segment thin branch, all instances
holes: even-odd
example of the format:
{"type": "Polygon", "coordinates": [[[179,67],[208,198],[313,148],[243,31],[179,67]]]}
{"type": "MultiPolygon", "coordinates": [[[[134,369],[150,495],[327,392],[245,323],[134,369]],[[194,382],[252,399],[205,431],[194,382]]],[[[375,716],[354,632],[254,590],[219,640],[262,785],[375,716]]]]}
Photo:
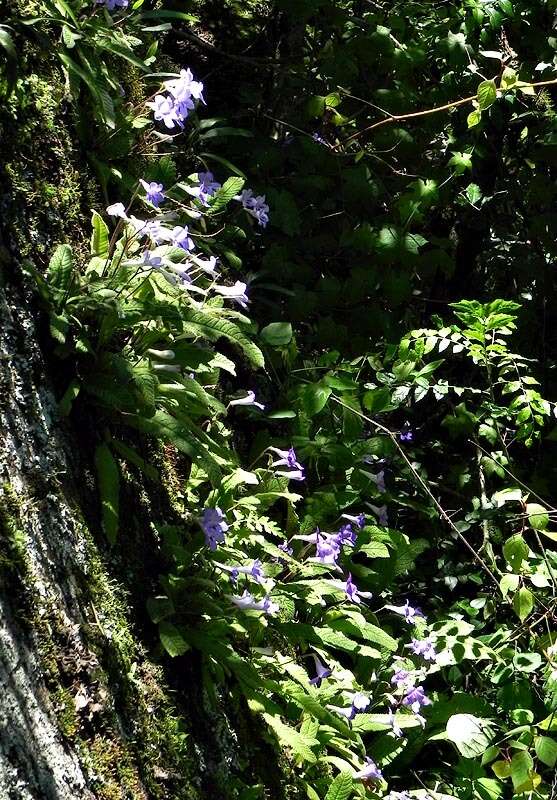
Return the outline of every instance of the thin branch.
{"type": "MultiPolygon", "coordinates": [[[[355,139],[368,132],[392,123],[421,117],[438,113],[471,103],[478,100],[478,94],[477,94],[425,110],[397,115],[391,114],[385,119],[379,121],[349,136],[342,144],[346,144],[355,139]]],[[[548,80],[530,83],[522,82],[516,88],[520,89],[533,88],[557,84],[557,78],[548,80]]],[[[361,101],[367,103],[369,101],[361,101]]]]}

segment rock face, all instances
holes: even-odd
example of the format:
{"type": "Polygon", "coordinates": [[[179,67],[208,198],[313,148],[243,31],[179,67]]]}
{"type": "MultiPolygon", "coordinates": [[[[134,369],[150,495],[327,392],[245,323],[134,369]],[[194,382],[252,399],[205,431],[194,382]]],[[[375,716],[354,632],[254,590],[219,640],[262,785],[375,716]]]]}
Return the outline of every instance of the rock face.
{"type": "Polygon", "coordinates": [[[7,798],[62,800],[93,797],[76,753],[67,745],[45,682],[39,631],[56,619],[56,623],[67,637],[67,649],[84,662],[91,661],[79,631],[83,618],[75,574],[82,571],[86,558],[86,548],[64,495],[62,484],[72,468],[66,456],[67,447],[53,424],[53,398],[47,387],[33,322],[23,297],[0,291],[0,430],[0,465],[2,485],[2,561],[0,605],[0,732],[0,796],[7,798]]]}
{"type": "Polygon", "coordinates": [[[161,668],[146,657],[147,650],[133,624],[124,589],[105,561],[112,556],[97,547],[103,544],[90,509],[96,507],[95,487],[77,435],[59,416],[47,365],[41,349],[40,319],[31,284],[21,268],[26,259],[42,271],[55,244],[68,240],[79,249],[88,233],[88,216],[82,211],[94,203],[95,184],[79,147],[58,64],[22,41],[19,84],[0,110],[1,171],[0,264],[0,797],[4,800],[155,800],[199,798],[203,781],[197,766],[203,746],[186,737],[187,713],[170,699],[161,668]]]}

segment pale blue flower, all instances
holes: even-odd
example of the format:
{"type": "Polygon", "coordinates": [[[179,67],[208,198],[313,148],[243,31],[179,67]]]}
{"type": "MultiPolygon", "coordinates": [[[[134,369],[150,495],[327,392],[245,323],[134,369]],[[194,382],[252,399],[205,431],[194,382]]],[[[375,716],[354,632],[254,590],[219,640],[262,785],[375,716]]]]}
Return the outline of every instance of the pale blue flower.
{"type": "Polygon", "coordinates": [[[260,403],[255,400],[255,394],[252,390],[248,390],[246,396],[235,399],[229,402],[228,406],[254,406],[264,411],[265,405],[260,403]]]}
{"type": "Polygon", "coordinates": [[[233,286],[219,285],[214,286],[215,291],[227,299],[231,299],[238,303],[241,307],[246,308],[249,301],[249,299],[246,293],[247,285],[237,280],[233,286]]]}
{"type": "Polygon", "coordinates": [[[371,781],[377,781],[382,779],[382,772],[371,758],[367,757],[365,759],[366,764],[361,770],[353,774],[353,778],[364,782],[371,781]]]}

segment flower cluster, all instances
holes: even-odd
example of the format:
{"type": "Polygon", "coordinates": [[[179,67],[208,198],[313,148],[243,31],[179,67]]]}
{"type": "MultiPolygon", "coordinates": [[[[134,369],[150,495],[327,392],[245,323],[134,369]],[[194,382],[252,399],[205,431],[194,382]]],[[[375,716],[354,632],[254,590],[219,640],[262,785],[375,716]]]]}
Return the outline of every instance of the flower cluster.
{"type": "Polygon", "coordinates": [[[305,480],[304,467],[298,462],[294,447],[288,450],[284,450],[274,447],[269,447],[270,450],[280,457],[271,464],[273,468],[284,466],[286,469],[276,471],[275,475],[286,477],[290,480],[305,480]]]}
{"type": "Polygon", "coordinates": [[[241,192],[239,198],[244,208],[251,216],[257,220],[258,224],[262,227],[266,227],[269,220],[269,207],[265,200],[265,195],[255,196],[250,188],[241,192]]]}
{"type": "Polygon", "coordinates": [[[195,101],[205,102],[203,96],[203,84],[195,80],[190,69],[182,69],[178,77],[164,82],[164,86],[167,94],[157,94],[153,101],[146,103],[154,112],[154,120],[163,122],[164,126],[171,130],[177,126],[182,128],[189,114],[195,107],[195,101]]]}

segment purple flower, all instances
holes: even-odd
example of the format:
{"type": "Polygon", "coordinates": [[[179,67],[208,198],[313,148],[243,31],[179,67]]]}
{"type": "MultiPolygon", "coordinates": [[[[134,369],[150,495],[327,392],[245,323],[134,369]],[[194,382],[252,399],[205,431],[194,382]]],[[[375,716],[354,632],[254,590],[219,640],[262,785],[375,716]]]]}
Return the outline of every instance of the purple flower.
{"type": "Polygon", "coordinates": [[[284,542],[278,545],[278,549],[282,550],[282,551],[291,556],[293,555],[293,548],[289,546],[288,542],[284,542]]]}
{"type": "Polygon", "coordinates": [[[416,655],[422,656],[425,660],[434,661],[437,654],[435,650],[433,641],[430,636],[422,640],[416,639],[412,639],[411,643],[407,647],[416,655]]]}
{"type": "Polygon", "coordinates": [[[341,527],[338,532],[337,536],[341,544],[353,546],[356,545],[357,535],[350,524],[346,524],[341,527]]]}
{"type": "Polygon", "coordinates": [[[411,607],[407,599],[404,606],[397,606],[387,605],[384,607],[395,612],[403,616],[408,624],[415,624],[417,619],[420,618],[425,619],[424,615],[420,609],[411,607]]]}
{"type": "Polygon", "coordinates": [[[241,307],[246,308],[249,301],[246,291],[247,285],[244,283],[237,280],[233,286],[217,285],[214,288],[217,293],[228,299],[236,301],[241,307]]]}
{"type": "Polygon", "coordinates": [[[400,432],[399,437],[400,441],[406,442],[410,442],[412,441],[414,436],[413,431],[408,427],[406,427],[400,432]]]}
{"type": "Polygon", "coordinates": [[[419,714],[422,707],[431,704],[431,700],[426,696],[422,686],[412,687],[402,701],[403,705],[408,706],[415,714],[419,714]]]}
{"type": "Polygon", "coordinates": [[[196,266],[200,268],[204,271],[211,275],[216,275],[216,267],[217,261],[216,257],[210,256],[206,261],[197,256],[190,252],[189,256],[189,260],[196,266]]]}
{"type": "Polygon", "coordinates": [[[337,536],[328,534],[318,534],[316,542],[316,560],[322,564],[327,564],[336,565],[341,552],[341,545],[337,536]]]}
{"type": "Polygon", "coordinates": [[[382,772],[371,758],[367,757],[365,759],[366,764],[361,770],[353,774],[353,778],[364,782],[369,781],[382,780],[382,772]]]}
{"type": "Polygon", "coordinates": [[[155,96],[154,101],[147,102],[147,106],[151,108],[154,112],[154,119],[157,121],[162,121],[167,128],[171,129],[175,128],[177,124],[181,125],[174,103],[171,97],[167,97],[159,94],[155,96]]]}
{"type": "Polygon", "coordinates": [[[203,83],[194,80],[193,74],[189,68],[181,70],[179,76],[175,79],[165,81],[164,86],[178,102],[185,102],[191,98],[205,102],[203,95],[203,83]]]}
{"type": "Polygon", "coordinates": [[[396,721],[396,716],[392,708],[389,708],[388,717],[389,715],[389,725],[390,725],[394,735],[397,738],[402,738],[403,734],[402,730],[396,721]]]}
{"type": "Polygon", "coordinates": [[[345,717],[348,721],[352,721],[355,717],[357,713],[363,712],[369,705],[371,701],[366,695],[360,692],[356,692],[351,699],[351,705],[348,707],[328,706],[328,708],[345,717]]]}
{"type": "Polygon", "coordinates": [[[104,4],[104,5],[108,11],[112,11],[119,8],[123,9],[128,7],[129,3],[129,0],[96,0],[96,4],[104,4]]]}
{"type": "Polygon", "coordinates": [[[155,96],[154,101],[148,102],[147,106],[153,109],[155,120],[163,122],[167,128],[172,129],[177,126],[182,127],[189,114],[195,107],[194,99],[204,102],[203,93],[203,83],[193,80],[193,75],[189,69],[183,69],[178,77],[164,82],[165,89],[170,93],[166,95],[159,94],[155,96]]]}
{"type": "Polygon", "coordinates": [[[246,396],[238,398],[229,402],[228,406],[253,406],[257,407],[262,410],[264,410],[265,406],[264,404],[260,403],[255,400],[255,393],[249,389],[246,396]]]}
{"type": "Polygon", "coordinates": [[[327,144],[325,140],[318,132],[314,132],[312,135],[312,139],[316,142],[323,145],[327,144]]]}
{"type": "Polygon", "coordinates": [[[106,208],[106,213],[111,216],[115,216],[127,220],[128,218],[125,207],[123,203],[119,202],[111,205],[106,208]]]}
{"type": "Polygon", "coordinates": [[[408,685],[412,685],[413,681],[412,676],[410,672],[402,668],[397,668],[391,678],[391,683],[399,689],[403,687],[408,685]]]}
{"type": "Polygon", "coordinates": [[[239,198],[244,208],[249,214],[255,218],[261,227],[266,227],[269,220],[269,206],[266,204],[264,195],[260,196],[254,196],[252,189],[243,190],[239,198]]]}
{"type": "Polygon", "coordinates": [[[361,692],[357,692],[353,695],[352,702],[352,706],[359,712],[365,711],[370,704],[370,700],[369,697],[361,692]]]}
{"type": "Polygon", "coordinates": [[[229,527],[225,520],[224,514],[219,507],[214,508],[206,508],[200,521],[200,524],[205,535],[206,544],[214,551],[219,543],[224,543],[225,539],[224,534],[229,527]]]}
{"type": "Polygon", "coordinates": [[[243,592],[242,596],[235,595],[230,598],[234,605],[243,610],[253,610],[260,611],[268,615],[272,615],[279,611],[279,605],[271,601],[269,595],[265,596],[263,600],[257,601],[247,590],[243,592]]]}
{"type": "Polygon", "coordinates": [[[163,184],[152,182],[149,183],[141,178],[139,181],[146,193],[146,200],[151,203],[156,207],[164,200],[165,196],[163,192],[163,184]]]}
{"type": "Polygon", "coordinates": [[[361,604],[361,598],[371,598],[371,593],[367,592],[363,592],[359,591],[357,587],[352,580],[351,572],[349,573],[346,581],[344,590],[348,599],[352,602],[359,604],[361,604]]]}
{"type": "Polygon", "coordinates": [[[377,486],[377,490],[381,493],[386,493],[386,486],[385,481],[384,470],[382,470],[376,475],[371,475],[370,473],[366,473],[377,486]]]}
{"type": "Polygon", "coordinates": [[[188,226],[175,226],[171,233],[171,241],[178,247],[187,251],[190,251],[194,249],[194,244],[188,233],[188,226]]]}
{"type": "Polygon", "coordinates": [[[280,457],[272,463],[272,467],[277,467],[284,466],[288,468],[287,470],[278,470],[275,475],[284,476],[294,480],[303,480],[305,479],[303,466],[297,461],[297,457],[294,448],[290,448],[289,450],[284,450],[274,447],[267,448],[277,454],[280,457]]]}
{"type": "Polygon", "coordinates": [[[362,513],[356,516],[347,514],[343,514],[341,518],[345,519],[354,524],[360,529],[364,529],[366,521],[365,517],[366,516],[362,513]]]}
{"type": "Polygon", "coordinates": [[[236,582],[240,574],[244,574],[250,576],[259,583],[263,582],[265,578],[262,563],[259,559],[256,559],[251,566],[246,566],[236,565],[231,567],[223,564],[215,564],[221,569],[231,574],[231,579],[236,582]]]}
{"type": "Polygon", "coordinates": [[[191,195],[195,197],[205,206],[209,206],[208,199],[214,195],[217,190],[221,188],[221,184],[214,180],[214,176],[212,172],[198,172],[198,186],[190,187],[186,187],[187,192],[191,195]]]}
{"type": "Polygon", "coordinates": [[[312,655],[315,663],[316,676],[309,681],[311,685],[316,685],[314,686],[320,687],[323,680],[331,676],[332,670],[325,665],[320,660],[316,655],[312,655]]]}
{"type": "Polygon", "coordinates": [[[143,254],[143,266],[153,267],[157,268],[161,266],[162,258],[158,256],[156,256],[151,252],[149,250],[145,250],[143,254]]]}

